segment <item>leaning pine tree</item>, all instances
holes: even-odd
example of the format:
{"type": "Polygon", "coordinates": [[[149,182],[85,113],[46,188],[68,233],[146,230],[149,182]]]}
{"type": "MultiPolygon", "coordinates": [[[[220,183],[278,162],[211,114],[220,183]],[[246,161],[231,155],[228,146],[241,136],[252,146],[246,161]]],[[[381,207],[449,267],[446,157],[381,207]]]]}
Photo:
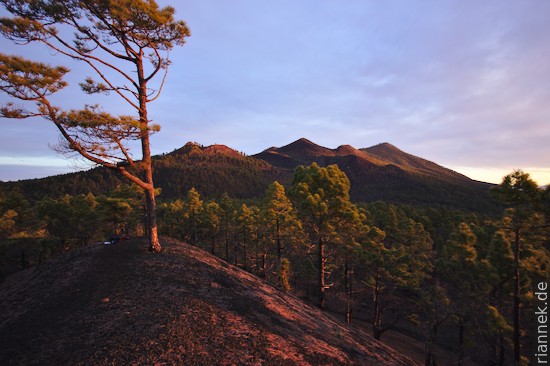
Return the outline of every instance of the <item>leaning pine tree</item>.
{"type": "Polygon", "coordinates": [[[97,81],[89,77],[80,84],[82,90],[89,94],[115,94],[134,110],[133,116],[113,116],[96,105],[77,110],[65,111],[53,104],[51,96],[68,85],[62,78],[69,70],[64,67],[54,67],[15,56],[0,54],[0,90],[24,104],[20,106],[10,102],[0,108],[0,117],[21,119],[32,117],[43,117],[53,123],[61,133],[62,138],[58,148],[63,153],[77,153],[92,163],[114,170],[142,188],[146,194],[147,224],[151,252],[161,251],[157,230],[155,195],[150,146],[150,135],[160,129],[148,116],[148,104],[158,98],[165,80],[169,64],[168,53],[174,46],[183,45],[190,32],[185,22],[174,20],[174,9],[170,7],[160,8],[154,0],[63,0],[2,0],[0,3],[13,17],[0,19],[0,32],[7,38],[18,44],[42,43],[56,53],[86,64],[96,73],[97,81]],[[136,161],[130,151],[131,141],[141,142],[141,159],[136,161]]]}

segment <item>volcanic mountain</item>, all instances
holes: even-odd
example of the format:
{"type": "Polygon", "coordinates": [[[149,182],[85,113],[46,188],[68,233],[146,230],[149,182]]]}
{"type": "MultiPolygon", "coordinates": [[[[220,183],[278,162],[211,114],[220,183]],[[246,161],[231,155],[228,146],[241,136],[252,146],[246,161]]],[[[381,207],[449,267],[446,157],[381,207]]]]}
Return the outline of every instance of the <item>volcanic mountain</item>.
{"type": "Polygon", "coordinates": [[[451,183],[463,182],[468,183],[474,182],[465,176],[424,159],[406,153],[388,143],[383,143],[367,148],[357,149],[349,145],[342,145],[335,149],[326,148],[316,144],[302,137],[301,139],[280,148],[273,147],[253,156],[282,168],[294,168],[298,165],[310,164],[315,161],[321,165],[337,164],[342,161],[360,161],[365,166],[369,165],[391,170],[396,168],[414,175],[425,176],[432,179],[447,181],[451,183]]]}
{"type": "Polygon", "coordinates": [[[357,149],[349,145],[342,145],[335,149],[331,149],[320,146],[302,137],[293,143],[279,148],[273,147],[253,156],[281,169],[292,170],[298,165],[308,165],[314,162],[322,166],[335,164],[348,175],[351,183],[351,197],[357,201],[365,201],[384,200],[389,202],[428,206],[440,205],[470,210],[490,210],[494,203],[488,193],[490,185],[485,183],[475,181],[463,175],[429,161],[404,152],[389,143],[383,143],[372,147],[357,149]]]}
{"type": "Polygon", "coordinates": [[[164,252],[153,255],[147,252],[145,240],[138,238],[112,245],[100,245],[74,250],[34,268],[13,275],[0,285],[0,364],[5,365],[128,365],[398,365],[403,366],[416,364],[355,327],[348,326],[293,296],[279,290],[254,276],[199,249],[168,238],[161,238],[164,252]]]}
{"type": "MultiPolygon", "coordinates": [[[[184,197],[189,189],[195,187],[204,197],[220,197],[225,191],[232,197],[247,199],[261,197],[269,184],[276,180],[289,187],[294,169],[299,165],[308,165],[314,162],[322,166],[337,164],[349,177],[351,184],[351,198],[358,203],[380,200],[395,203],[425,206],[444,206],[463,210],[491,212],[497,206],[489,194],[490,184],[474,181],[463,175],[421,158],[408,154],[387,142],[367,148],[357,149],[349,145],[342,145],[335,149],[329,149],[302,138],[283,147],[271,147],[251,157],[223,145],[204,146],[191,142],[172,152],[154,157],[154,180],[162,192],[158,199],[169,200],[184,197]]],[[[17,187],[33,199],[71,194],[85,193],[104,194],[124,181],[116,175],[104,169],[97,168],[89,171],[26,181],[0,183],[0,190],[6,191],[17,187]]]]}

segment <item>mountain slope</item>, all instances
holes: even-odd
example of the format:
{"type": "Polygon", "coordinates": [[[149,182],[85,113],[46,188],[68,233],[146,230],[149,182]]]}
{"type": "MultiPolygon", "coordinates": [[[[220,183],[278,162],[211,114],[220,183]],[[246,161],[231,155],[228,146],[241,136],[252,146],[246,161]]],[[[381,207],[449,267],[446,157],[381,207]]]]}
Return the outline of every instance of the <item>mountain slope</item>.
{"type": "Polygon", "coordinates": [[[461,174],[441,166],[425,159],[411,155],[402,151],[396,147],[388,143],[382,143],[371,147],[359,149],[377,158],[385,164],[394,164],[404,170],[423,175],[434,177],[451,182],[457,182],[472,183],[472,180],[461,174]]]}
{"type": "Polygon", "coordinates": [[[197,248],[163,237],[163,253],[155,255],[148,254],[144,240],[136,239],[109,246],[95,246],[71,252],[34,269],[21,272],[7,279],[0,287],[0,364],[83,365],[142,364],[221,365],[411,365],[415,364],[355,328],[342,325],[324,313],[197,248]]]}
{"type": "Polygon", "coordinates": [[[209,197],[220,197],[225,191],[233,197],[242,198],[261,197],[270,183],[278,179],[289,180],[291,172],[271,165],[261,160],[246,156],[224,145],[201,146],[195,143],[187,143],[185,146],[170,153],[155,157],[154,162],[154,180],[162,190],[161,199],[172,199],[184,197],[193,186],[203,195],[209,197]]]}
{"type": "MultiPolygon", "coordinates": [[[[284,183],[289,182],[292,172],[269,164],[261,160],[246,156],[233,149],[223,145],[214,145],[205,147],[191,142],[181,148],[166,154],[157,155],[153,157],[153,176],[156,186],[161,189],[160,200],[170,200],[185,197],[189,189],[194,187],[204,196],[212,198],[219,197],[226,191],[231,197],[242,198],[261,197],[270,183],[276,180],[284,183]]],[[[95,168],[90,170],[37,179],[0,183],[0,191],[7,192],[13,189],[20,189],[28,199],[32,201],[39,200],[45,197],[57,197],[67,194],[73,195],[90,192],[96,195],[105,194],[122,184],[130,183],[115,172],[102,168],[95,168]]]]}
{"type": "Polygon", "coordinates": [[[322,166],[335,164],[349,176],[351,184],[350,196],[356,201],[369,201],[382,200],[394,203],[428,206],[446,206],[466,210],[491,212],[496,206],[489,194],[490,185],[472,180],[465,176],[426,160],[406,153],[386,142],[369,148],[357,149],[349,145],[342,145],[335,149],[327,149],[303,138],[280,148],[271,148],[253,156],[281,169],[292,170],[298,165],[307,165],[315,162],[322,166]]]}

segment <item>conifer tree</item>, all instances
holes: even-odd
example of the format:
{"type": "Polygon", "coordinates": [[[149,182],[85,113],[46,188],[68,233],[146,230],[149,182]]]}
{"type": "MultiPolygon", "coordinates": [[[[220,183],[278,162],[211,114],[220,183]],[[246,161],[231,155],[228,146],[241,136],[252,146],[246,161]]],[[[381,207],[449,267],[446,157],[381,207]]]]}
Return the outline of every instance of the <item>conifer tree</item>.
{"type": "Polygon", "coordinates": [[[290,265],[290,261],[286,258],[282,258],[279,268],[279,284],[280,288],[287,292],[291,290],[291,287],[289,282],[290,270],[291,270],[290,265]]]}
{"type": "Polygon", "coordinates": [[[11,234],[17,232],[24,232],[35,226],[34,221],[35,221],[34,214],[31,208],[31,205],[19,187],[16,186],[6,193],[0,193],[0,217],[3,218],[3,226],[6,230],[3,235],[11,234]]]}
{"type": "Polygon", "coordinates": [[[521,260],[520,255],[521,251],[522,235],[525,229],[529,226],[529,222],[532,216],[535,204],[539,196],[539,192],[537,184],[530,178],[529,174],[519,170],[517,170],[504,177],[501,183],[494,191],[497,196],[509,207],[507,213],[510,219],[509,229],[513,232],[514,240],[513,248],[514,258],[513,291],[514,295],[513,314],[513,324],[514,330],[513,334],[514,362],[519,365],[521,358],[521,343],[520,339],[521,335],[520,316],[520,292],[521,288],[520,279],[520,264],[521,260]]]}
{"type": "Polygon", "coordinates": [[[170,202],[165,202],[160,205],[158,214],[159,218],[160,225],[160,229],[167,235],[184,240],[184,216],[185,218],[184,210],[185,203],[182,199],[177,199],[170,202]]]}
{"type": "Polygon", "coordinates": [[[395,326],[399,320],[412,316],[412,306],[406,306],[407,302],[411,305],[420,297],[421,288],[429,277],[432,269],[432,241],[429,234],[425,231],[423,225],[409,218],[395,206],[382,203],[378,203],[369,206],[369,211],[372,216],[371,221],[377,223],[381,227],[372,227],[366,240],[362,241],[362,258],[368,271],[364,280],[370,289],[373,305],[372,326],[374,339],[380,339],[383,333],[395,326]],[[392,318],[385,319],[385,313],[392,313],[392,318]]]}
{"type": "Polygon", "coordinates": [[[15,220],[18,214],[15,210],[5,210],[0,217],[0,240],[7,238],[13,233],[15,229],[16,222],[15,220]]]}
{"type": "Polygon", "coordinates": [[[486,314],[488,319],[488,327],[484,328],[490,339],[488,343],[492,349],[492,362],[496,365],[504,365],[504,360],[506,352],[506,337],[507,333],[512,333],[513,329],[508,323],[506,309],[508,306],[507,299],[508,295],[511,291],[510,287],[514,263],[514,257],[511,242],[502,228],[494,233],[492,240],[490,242],[487,255],[487,263],[488,267],[485,273],[487,283],[490,285],[488,306],[486,314]]]}
{"type": "Polygon", "coordinates": [[[349,195],[350,183],[348,178],[335,164],[324,168],[314,163],[307,167],[301,166],[296,168],[292,179],[290,195],[296,201],[300,216],[308,232],[311,242],[317,245],[317,284],[318,300],[317,305],[323,310],[325,306],[327,283],[326,285],[327,244],[334,240],[337,234],[337,226],[344,220],[347,213],[353,209],[349,195]]]}
{"type": "Polygon", "coordinates": [[[100,216],[97,210],[97,200],[91,193],[87,195],[80,195],[74,196],[66,195],[58,199],[47,199],[39,202],[38,207],[40,213],[45,219],[48,231],[53,235],[60,238],[62,246],[66,245],[68,239],[79,239],[81,245],[95,236],[98,232],[100,216]]]}
{"type": "Polygon", "coordinates": [[[209,245],[211,254],[215,255],[216,249],[216,242],[219,231],[222,224],[223,211],[217,203],[213,201],[203,203],[202,209],[200,211],[200,230],[204,239],[209,245]]]}
{"type": "Polygon", "coordinates": [[[43,63],[26,60],[20,57],[0,54],[0,90],[25,104],[22,108],[10,102],[0,109],[0,116],[19,119],[40,116],[52,122],[60,132],[64,142],[57,147],[61,152],[78,154],[94,164],[100,165],[118,172],[145,190],[147,209],[147,226],[151,252],[161,251],[158,235],[156,215],[155,187],[153,182],[150,137],[159,127],[153,123],[148,113],[148,104],[159,97],[169,64],[168,53],[174,46],[182,45],[190,34],[185,22],[173,20],[174,8],[168,7],[160,8],[154,0],[138,0],[134,1],[116,0],[103,1],[95,0],[25,0],[1,0],[1,5],[14,16],[0,19],[0,32],[7,38],[18,44],[42,43],[54,52],[88,65],[99,79],[88,78],[80,84],[83,91],[89,94],[115,94],[134,111],[134,116],[114,116],[105,112],[98,106],[87,106],[83,109],[66,112],[53,104],[51,96],[68,85],[62,78],[69,70],[65,67],[53,67],[43,63]],[[141,160],[137,161],[131,154],[129,142],[138,140],[141,145],[141,160]]]}
{"type": "MultiPolygon", "coordinates": [[[[289,251],[299,251],[299,247],[303,240],[302,223],[297,218],[290,199],[286,196],[284,187],[276,181],[269,185],[264,195],[262,215],[263,219],[264,233],[263,240],[275,245],[275,270],[279,277],[279,283],[283,284],[281,276],[282,271],[281,264],[285,257],[290,266],[289,251]]],[[[266,251],[265,256],[268,256],[266,251]]]]}
{"type": "Polygon", "coordinates": [[[476,312],[475,306],[479,304],[479,297],[483,298],[482,293],[479,288],[481,284],[480,277],[480,273],[481,265],[478,261],[478,256],[475,246],[477,239],[469,226],[465,223],[461,223],[443,249],[439,261],[440,272],[448,289],[448,293],[451,300],[451,304],[452,312],[458,324],[459,329],[458,342],[458,356],[457,365],[463,365],[464,361],[464,339],[466,326],[473,321],[472,317],[476,312]]]}
{"type": "Polygon", "coordinates": [[[362,244],[368,236],[369,228],[365,223],[366,219],[364,211],[359,209],[355,205],[351,205],[350,210],[345,213],[338,225],[337,234],[333,240],[333,249],[331,254],[334,258],[334,266],[341,270],[345,302],[345,321],[349,324],[352,322],[354,289],[354,275],[356,267],[359,263],[358,257],[360,256],[362,244]]]}
{"type": "Polygon", "coordinates": [[[219,205],[221,217],[220,216],[221,223],[220,223],[222,231],[224,243],[225,253],[225,260],[229,263],[229,240],[232,223],[232,221],[236,213],[234,206],[233,201],[225,191],[222,197],[219,205]]]}
{"type": "MultiPolygon", "coordinates": [[[[242,204],[237,214],[237,220],[239,224],[240,228],[241,244],[243,263],[242,265],[245,270],[248,270],[248,255],[247,251],[249,244],[253,239],[252,236],[255,231],[255,226],[258,220],[258,213],[257,208],[253,207],[249,207],[245,204],[242,204]]],[[[237,241],[235,244],[235,251],[234,256],[235,264],[237,265],[237,260],[238,256],[237,251],[237,241]]]]}
{"type": "Polygon", "coordinates": [[[121,227],[129,218],[133,210],[131,206],[125,199],[112,197],[99,197],[98,199],[101,212],[107,222],[112,225],[112,234],[116,234],[118,235],[126,231],[126,227],[121,227]]]}
{"type": "Polygon", "coordinates": [[[184,217],[187,223],[186,228],[186,235],[185,239],[190,241],[191,245],[196,245],[197,241],[197,232],[198,218],[203,202],[200,198],[200,195],[197,190],[193,187],[188,191],[186,199],[184,203],[184,217]]]}

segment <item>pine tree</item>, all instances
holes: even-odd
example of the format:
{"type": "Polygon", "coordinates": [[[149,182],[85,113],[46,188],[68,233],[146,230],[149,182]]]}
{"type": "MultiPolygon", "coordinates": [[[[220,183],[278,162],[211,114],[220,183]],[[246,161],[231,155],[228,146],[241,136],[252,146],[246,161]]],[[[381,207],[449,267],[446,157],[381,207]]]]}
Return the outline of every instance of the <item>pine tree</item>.
{"type": "Polygon", "coordinates": [[[184,203],[184,208],[183,212],[184,218],[186,222],[185,229],[186,234],[185,239],[190,241],[191,245],[197,245],[197,235],[198,217],[203,204],[203,202],[200,198],[200,195],[197,190],[193,187],[188,191],[186,199],[184,203]]]}
{"type": "Polygon", "coordinates": [[[51,95],[68,86],[63,78],[69,70],[65,67],[53,67],[43,63],[26,60],[21,57],[0,54],[0,90],[12,97],[26,103],[26,108],[9,103],[0,109],[0,116],[17,119],[40,116],[52,122],[60,132],[64,142],[57,147],[60,152],[77,153],[92,163],[114,170],[139,186],[145,191],[147,208],[147,223],[150,251],[157,252],[161,250],[157,231],[155,188],[153,180],[150,141],[151,134],[159,130],[159,126],[152,123],[148,113],[148,104],[159,97],[169,64],[168,53],[174,46],[183,45],[186,37],[190,34],[185,22],[173,20],[174,8],[170,7],[159,8],[154,0],[125,1],[121,0],[100,1],[96,0],[44,0],[38,1],[2,0],[1,4],[13,17],[0,19],[0,32],[7,38],[19,44],[42,43],[54,52],[88,65],[101,81],[88,78],[80,85],[84,92],[90,94],[115,94],[131,108],[137,116],[114,116],[101,110],[100,106],[87,106],[83,109],[66,112],[52,103],[51,95]],[[141,145],[141,161],[135,161],[130,152],[129,145],[130,141],[139,141],[141,145]],[[159,80],[155,91],[152,87],[154,80],[159,80]]]}
{"type": "Polygon", "coordinates": [[[219,206],[221,214],[221,225],[223,236],[225,252],[225,260],[229,263],[229,242],[230,232],[232,228],[232,221],[236,213],[234,206],[233,201],[226,192],[224,193],[221,199],[219,206]]]}
{"type": "MultiPolygon", "coordinates": [[[[284,257],[288,261],[289,255],[300,250],[300,245],[303,241],[302,223],[297,219],[295,211],[290,200],[285,193],[284,187],[276,181],[269,185],[264,195],[262,208],[262,212],[264,231],[263,240],[270,244],[274,244],[275,254],[275,271],[279,277],[279,284],[283,283],[281,276],[282,271],[281,264],[284,257]]],[[[263,255],[262,267],[264,272],[267,258],[267,246],[263,255]]]]}
{"type": "Polygon", "coordinates": [[[203,203],[203,207],[200,211],[200,220],[199,218],[201,236],[206,240],[210,247],[210,251],[213,256],[216,252],[216,244],[217,238],[220,228],[222,225],[223,210],[221,208],[215,201],[211,201],[209,202],[203,203]]]}
{"type": "Polygon", "coordinates": [[[308,167],[300,166],[296,168],[292,180],[290,194],[295,201],[301,218],[308,232],[310,239],[317,247],[317,286],[318,297],[317,305],[323,310],[325,305],[327,285],[326,281],[327,248],[327,244],[334,240],[337,235],[337,226],[344,220],[347,213],[353,209],[349,196],[350,183],[348,178],[335,164],[325,168],[319,167],[315,162],[308,167]]]}
{"type": "MultiPolygon", "coordinates": [[[[237,220],[239,224],[240,228],[239,229],[241,238],[240,243],[241,241],[242,256],[243,262],[242,266],[244,270],[248,270],[248,254],[247,250],[250,244],[253,240],[253,235],[255,232],[255,227],[258,221],[258,212],[257,208],[253,207],[249,208],[246,204],[242,204],[237,214],[237,220]]],[[[237,240],[235,246],[235,251],[234,255],[235,265],[237,265],[237,260],[238,256],[237,251],[237,240]]]]}
{"type": "Polygon", "coordinates": [[[507,213],[510,218],[510,222],[509,229],[513,231],[514,241],[513,249],[514,257],[514,286],[513,323],[514,331],[513,336],[514,356],[514,360],[518,365],[521,360],[521,344],[520,339],[521,335],[520,316],[520,292],[521,288],[520,279],[520,259],[522,236],[523,231],[529,226],[529,222],[533,213],[535,203],[539,197],[538,185],[530,178],[529,174],[517,169],[516,171],[504,177],[501,183],[494,191],[497,196],[509,207],[507,213]]]}
{"type": "Polygon", "coordinates": [[[0,218],[0,240],[7,238],[15,231],[16,220],[18,213],[14,210],[8,210],[3,212],[0,218]]]}
{"type": "Polygon", "coordinates": [[[458,356],[457,365],[463,365],[464,361],[464,335],[466,330],[466,326],[473,321],[472,316],[480,309],[475,309],[476,305],[479,305],[479,297],[483,298],[482,293],[479,288],[481,283],[480,278],[481,264],[478,260],[477,251],[475,247],[477,238],[467,223],[461,223],[443,249],[439,261],[439,266],[443,281],[447,287],[451,302],[452,312],[458,324],[459,329],[458,344],[458,356]]]}
{"type": "Polygon", "coordinates": [[[363,281],[369,286],[373,305],[372,326],[374,339],[380,339],[383,333],[395,326],[399,320],[412,316],[413,303],[420,297],[421,289],[431,274],[432,266],[432,241],[429,234],[425,231],[423,225],[412,220],[394,206],[381,203],[369,206],[372,217],[371,221],[377,223],[380,227],[372,227],[368,235],[362,243],[362,258],[367,269],[366,277],[363,281]],[[392,313],[392,318],[385,319],[385,313],[392,313]]]}
{"type": "Polygon", "coordinates": [[[494,233],[493,237],[489,245],[487,256],[487,261],[486,282],[490,285],[489,294],[489,298],[487,311],[488,325],[485,329],[491,339],[488,342],[492,348],[492,360],[495,365],[504,365],[504,360],[506,352],[506,333],[512,333],[513,329],[508,323],[506,319],[506,307],[508,307],[506,300],[511,291],[510,287],[514,263],[514,257],[512,246],[504,230],[500,229],[494,233]]]}

